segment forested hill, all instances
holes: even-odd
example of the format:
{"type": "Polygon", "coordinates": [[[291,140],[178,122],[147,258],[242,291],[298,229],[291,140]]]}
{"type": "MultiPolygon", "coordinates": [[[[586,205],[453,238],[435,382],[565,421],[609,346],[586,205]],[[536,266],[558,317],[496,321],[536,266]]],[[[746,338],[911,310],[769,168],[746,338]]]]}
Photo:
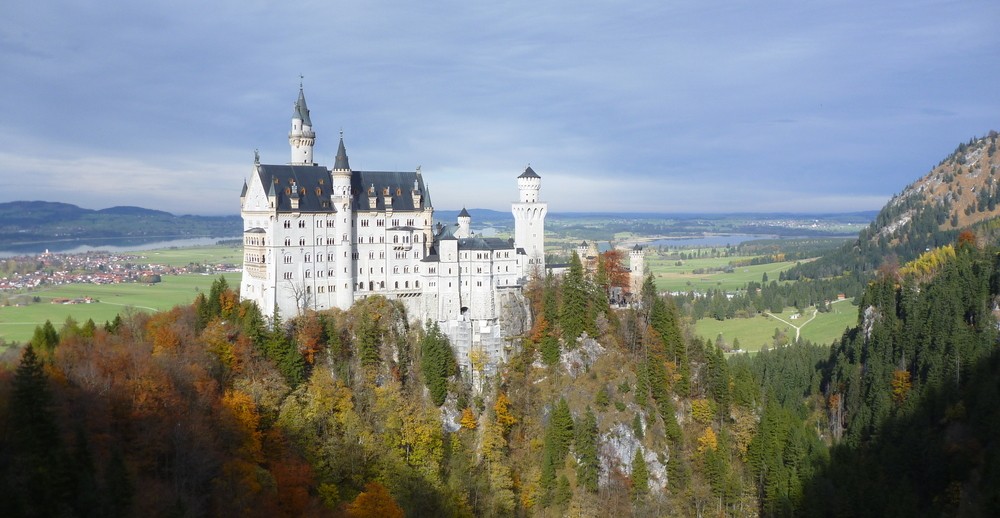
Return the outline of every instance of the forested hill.
{"type": "Polygon", "coordinates": [[[891,257],[894,262],[903,263],[913,259],[929,249],[953,243],[961,230],[971,228],[983,235],[985,231],[992,235],[996,232],[990,224],[1000,213],[1000,156],[997,151],[998,133],[991,130],[987,136],[973,139],[960,145],[928,173],[904,189],[884,206],[869,227],[861,232],[857,240],[822,258],[789,271],[785,278],[791,279],[832,277],[847,273],[863,280],[891,257]]]}
{"type": "Polygon", "coordinates": [[[87,209],[65,203],[37,201],[0,202],[0,250],[20,244],[41,241],[100,238],[132,238],[155,237],[178,238],[198,236],[222,237],[239,236],[242,230],[242,222],[239,216],[177,216],[167,212],[131,206],[120,206],[97,210],[87,209]]]}
{"type": "Polygon", "coordinates": [[[997,347],[997,321],[994,312],[1000,292],[1000,256],[995,248],[979,249],[971,232],[963,233],[957,245],[926,252],[919,259],[897,270],[884,269],[869,287],[862,300],[858,326],[844,335],[819,370],[823,378],[818,395],[823,402],[824,432],[836,441],[828,464],[823,465],[804,487],[801,508],[809,514],[845,516],[986,516],[1000,507],[1000,443],[995,432],[1000,421],[1000,357],[997,347]]]}

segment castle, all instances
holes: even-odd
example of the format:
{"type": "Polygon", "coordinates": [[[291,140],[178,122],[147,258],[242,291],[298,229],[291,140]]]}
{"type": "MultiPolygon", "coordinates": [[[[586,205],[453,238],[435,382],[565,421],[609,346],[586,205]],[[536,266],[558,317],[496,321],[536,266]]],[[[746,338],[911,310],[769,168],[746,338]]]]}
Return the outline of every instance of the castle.
{"type": "Polygon", "coordinates": [[[472,233],[470,215],[464,208],[453,225],[436,225],[429,191],[419,167],[414,171],[356,171],[350,167],[342,132],[332,170],[313,162],[315,137],[302,86],[294,106],[288,138],[292,156],[288,165],[261,164],[258,155],[241,194],[241,214],[244,224],[244,266],[240,289],[241,299],[254,301],[266,315],[275,310],[283,317],[294,317],[307,310],[348,309],[354,302],[375,294],[402,301],[411,320],[435,321],[450,339],[460,365],[469,370],[474,351],[482,352],[488,369],[506,359],[509,338],[522,332],[529,319],[521,290],[530,276],[545,272],[544,229],[547,204],[539,200],[541,178],[529,167],[517,177],[518,201],[511,204],[515,222],[514,239],[483,238],[472,233]]]}

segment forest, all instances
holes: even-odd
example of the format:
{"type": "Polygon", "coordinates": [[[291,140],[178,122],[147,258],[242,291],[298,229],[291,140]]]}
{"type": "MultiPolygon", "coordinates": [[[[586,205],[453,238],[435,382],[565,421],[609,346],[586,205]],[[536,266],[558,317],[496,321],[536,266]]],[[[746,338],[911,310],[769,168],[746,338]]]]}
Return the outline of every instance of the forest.
{"type": "Polygon", "coordinates": [[[565,276],[534,279],[527,291],[533,317],[531,331],[514,343],[509,361],[494,377],[485,376],[480,358],[468,360],[486,381],[476,385],[434,323],[410,322],[401,304],[375,296],[345,311],[332,310],[281,320],[240,299],[222,278],[192,303],[154,314],[126,312],[103,324],[71,321],[40,326],[24,349],[8,349],[0,379],[0,516],[737,516],[980,515],[1000,505],[995,425],[999,420],[996,301],[1000,290],[1000,254],[965,232],[957,240],[900,265],[885,263],[860,294],[858,324],[830,347],[799,343],[754,354],[726,355],[712,343],[696,339],[675,298],[657,295],[649,277],[633,306],[623,309],[607,304],[613,278],[601,263],[589,273],[574,255],[565,276]]]}

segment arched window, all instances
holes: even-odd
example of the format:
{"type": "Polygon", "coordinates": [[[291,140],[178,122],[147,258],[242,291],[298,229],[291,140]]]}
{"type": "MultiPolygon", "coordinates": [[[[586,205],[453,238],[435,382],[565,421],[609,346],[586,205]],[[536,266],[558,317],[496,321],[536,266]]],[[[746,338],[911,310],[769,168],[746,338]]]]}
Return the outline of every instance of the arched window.
{"type": "Polygon", "coordinates": [[[395,289],[398,289],[399,287],[399,282],[397,281],[395,281],[394,286],[395,289]]]}

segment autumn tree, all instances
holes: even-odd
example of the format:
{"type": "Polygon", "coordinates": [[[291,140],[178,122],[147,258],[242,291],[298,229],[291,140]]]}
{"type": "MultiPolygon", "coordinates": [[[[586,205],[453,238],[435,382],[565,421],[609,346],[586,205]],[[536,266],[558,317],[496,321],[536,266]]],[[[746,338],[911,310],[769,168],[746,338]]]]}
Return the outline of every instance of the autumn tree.
{"type": "Polygon", "coordinates": [[[354,501],[347,505],[347,515],[351,518],[404,518],[403,510],[385,487],[377,482],[373,481],[365,484],[365,490],[358,494],[354,501]]]}

